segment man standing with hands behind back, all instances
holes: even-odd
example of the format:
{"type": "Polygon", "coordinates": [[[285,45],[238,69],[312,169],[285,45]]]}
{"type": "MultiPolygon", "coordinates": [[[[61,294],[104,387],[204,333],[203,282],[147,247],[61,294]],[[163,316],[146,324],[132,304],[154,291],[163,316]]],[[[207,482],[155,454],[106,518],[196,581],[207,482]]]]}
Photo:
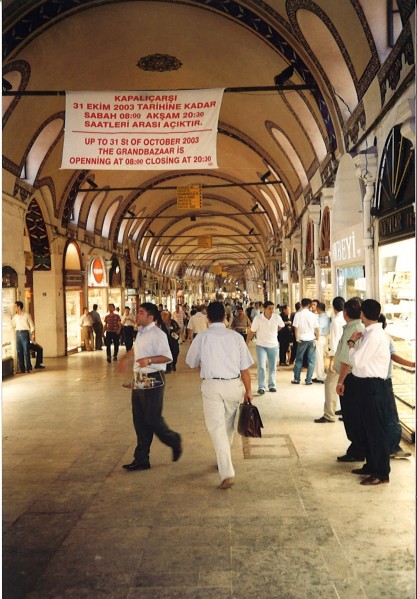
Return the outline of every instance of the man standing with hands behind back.
{"type": "Polygon", "coordinates": [[[238,333],[225,327],[225,306],[216,300],[208,305],[207,316],[210,324],[208,329],[198,334],[189,348],[186,358],[186,363],[192,368],[200,367],[200,375],[203,380],[201,387],[205,422],[215,450],[221,483],[217,488],[225,490],[231,487],[234,483],[235,472],[231,457],[231,445],[233,440],[235,419],[240,402],[249,403],[252,399],[251,385],[249,369],[254,362],[242,336],[238,333]]]}

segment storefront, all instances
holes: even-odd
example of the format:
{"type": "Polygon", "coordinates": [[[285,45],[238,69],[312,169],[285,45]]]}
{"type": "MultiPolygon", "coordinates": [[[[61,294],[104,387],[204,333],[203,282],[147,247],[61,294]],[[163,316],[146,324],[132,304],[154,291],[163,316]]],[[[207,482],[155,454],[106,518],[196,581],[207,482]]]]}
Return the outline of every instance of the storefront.
{"type": "Polygon", "coordinates": [[[8,266],[3,266],[2,271],[2,360],[2,378],[13,375],[14,371],[15,344],[14,331],[11,325],[11,320],[14,313],[14,304],[17,300],[18,278],[17,272],[12,268],[8,266]]]}
{"type": "MultiPolygon", "coordinates": [[[[107,313],[107,308],[110,301],[108,298],[108,291],[106,273],[104,261],[101,257],[95,257],[90,263],[88,269],[88,308],[90,312],[96,303],[98,307],[98,311],[102,316],[107,313]]],[[[120,305],[120,300],[118,304],[115,302],[115,305],[120,305]]]]}
{"type": "MultiPolygon", "coordinates": [[[[387,139],[381,161],[373,211],[377,218],[379,293],[382,310],[387,319],[387,331],[393,338],[398,355],[411,361],[415,361],[415,343],[416,257],[415,234],[415,188],[414,151],[410,141],[402,137],[399,125],[392,129],[387,139]]],[[[408,370],[394,364],[393,373],[393,386],[397,401],[397,405],[404,434],[409,440],[414,441],[415,433],[415,375],[408,370]]]]}
{"type": "Polygon", "coordinates": [[[83,277],[81,267],[81,257],[79,249],[76,243],[70,242],[67,246],[64,255],[64,283],[65,305],[65,322],[66,354],[77,352],[81,342],[79,321],[82,313],[83,291],[83,277]]]}
{"type": "Polygon", "coordinates": [[[109,270],[109,280],[108,299],[108,303],[113,303],[117,309],[122,313],[124,308],[122,300],[124,296],[122,288],[122,275],[120,266],[118,258],[116,256],[112,256],[111,261],[111,266],[109,270]]]}
{"type": "Polygon", "coordinates": [[[342,297],[346,300],[358,296],[361,300],[365,299],[366,293],[365,269],[362,242],[363,235],[362,230],[362,223],[348,229],[339,231],[336,237],[334,235],[332,246],[332,260],[335,268],[336,280],[336,295],[342,297]]]}

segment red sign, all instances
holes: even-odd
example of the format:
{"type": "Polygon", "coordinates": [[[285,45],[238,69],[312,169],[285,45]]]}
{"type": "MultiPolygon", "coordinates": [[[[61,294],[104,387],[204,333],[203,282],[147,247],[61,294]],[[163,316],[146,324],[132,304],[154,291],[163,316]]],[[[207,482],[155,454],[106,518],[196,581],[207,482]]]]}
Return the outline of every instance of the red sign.
{"type": "Polygon", "coordinates": [[[92,278],[94,282],[98,285],[101,285],[103,281],[104,277],[104,269],[103,264],[100,258],[95,258],[92,264],[91,269],[92,278]]]}

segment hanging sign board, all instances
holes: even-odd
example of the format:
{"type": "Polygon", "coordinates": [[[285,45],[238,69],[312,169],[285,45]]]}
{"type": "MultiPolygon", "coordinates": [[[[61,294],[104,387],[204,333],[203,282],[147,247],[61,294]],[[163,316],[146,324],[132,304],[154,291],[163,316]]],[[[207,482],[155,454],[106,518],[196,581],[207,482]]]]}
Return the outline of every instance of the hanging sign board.
{"type": "Polygon", "coordinates": [[[66,92],[65,134],[61,169],[81,169],[87,167],[97,170],[147,170],[206,169],[217,168],[216,143],[218,119],[224,89],[201,89],[197,90],[170,91],[66,92]]]}
{"type": "Polygon", "coordinates": [[[177,209],[182,210],[201,209],[202,205],[202,189],[200,185],[187,185],[189,186],[177,187],[177,209]]]}
{"type": "Polygon", "coordinates": [[[204,236],[198,236],[197,238],[198,244],[198,248],[212,249],[212,236],[210,235],[206,235],[204,236]]]}
{"type": "Polygon", "coordinates": [[[216,275],[220,275],[222,272],[222,266],[220,265],[217,265],[213,266],[213,273],[216,275]]]}

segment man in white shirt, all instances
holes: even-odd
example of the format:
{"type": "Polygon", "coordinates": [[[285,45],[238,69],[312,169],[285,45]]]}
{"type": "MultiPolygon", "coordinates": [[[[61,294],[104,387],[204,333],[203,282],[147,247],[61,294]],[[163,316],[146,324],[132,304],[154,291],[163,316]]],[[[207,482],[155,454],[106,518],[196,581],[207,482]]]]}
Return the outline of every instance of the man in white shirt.
{"type": "Polygon", "coordinates": [[[127,471],[150,470],[149,454],[154,434],[158,437],[161,442],[172,448],[172,460],[177,462],[182,453],[181,436],[169,428],[162,416],[164,389],[164,384],[157,384],[163,381],[167,363],[172,361],[172,355],[169,347],[167,335],[154,323],[160,318],[157,306],[151,303],[142,303],[137,312],[138,333],[134,345],[134,373],[145,373],[148,378],[155,379],[155,386],[148,389],[132,389],[132,407],[133,421],[137,439],[137,445],[134,452],[134,458],[133,463],[122,465],[127,471]]]}
{"type": "Polygon", "coordinates": [[[207,316],[203,312],[203,305],[198,305],[195,307],[196,313],[191,316],[187,326],[187,330],[189,331],[188,335],[189,339],[193,339],[197,334],[208,328],[208,323],[207,316]]]}
{"type": "Polygon", "coordinates": [[[276,392],[276,367],[277,363],[279,346],[278,341],[278,331],[284,327],[285,325],[280,315],[274,312],[274,305],[272,301],[267,301],[263,304],[264,312],[255,316],[247,337],[247,345],[256,333],[256,347],[258,383],[258,393],[262,396],[265,392],[266,386],[266,362],[268,359],[268,388],[270,392],[276,392]]]}
{"type": "Polygon", "coordinates": [[[186,364],[192,368],[200,367],[200,376],[203,380],[201,387],[205,422],[215,450],[221,483],[218,488],[223,490],[231,487],[234,483],[235,472],[231,457],[231,445],[233,440],[235,420],[239,405],[242,401],[246,403],[252,401],[251,383],[249,369],[254,362],[241,335],[225,327],[225,308],[221,302],[216,301],[210,303],[207,309],[207,316],[210,324],[208,329],[198,334],[190,346],[186,358],[186,364]]]}
{"type": "Polygon", "coordinates": [[[11,324],[16,332],[16,348],[19,365],[20,373],[33,373],[30,355],[30,342],[35,343],[35,329],[33,321],[29,313],[25,312],[23,309],[23,303],[20,301],[16,301],[14,305],[15,313],[12,319],[11,324]]]}
{"type": "Polygon", "coordinates": [[[389,340],[378,320],[380,315],[381,307],[377,300],[367,299],[361,304],[361,319],[365,329],[363,333],[359,332],[353,333],[347,343],[349,347],[349,355],[352,365],[352,373],[357,396],[362,429],[361,433],[366,462],[362,468],[351,472],[367,476],[360,484],[373,486],[389,482],[390,464],[390,445],[386,427],[386,416],[390,410],[390,401],[385,381],[389,368],[391,357],[389,340]]]}
{"type": "Polygon", "coordinates": [[[307,361],[308,365],[306,379],[306,385],[313,385],[312,380],[315,364],[315,341],[319,339],[319,326],[318,315],[310,311],[311,300],[308,298],[303,298],[301,302],[301,310],[295,313],[293,324],[295,339],[297,343],[297,350],[294,368],[294,378],[292,384],[300,384],[301,369],[303,365],[304,355],[307,354],[307,361]]]}

